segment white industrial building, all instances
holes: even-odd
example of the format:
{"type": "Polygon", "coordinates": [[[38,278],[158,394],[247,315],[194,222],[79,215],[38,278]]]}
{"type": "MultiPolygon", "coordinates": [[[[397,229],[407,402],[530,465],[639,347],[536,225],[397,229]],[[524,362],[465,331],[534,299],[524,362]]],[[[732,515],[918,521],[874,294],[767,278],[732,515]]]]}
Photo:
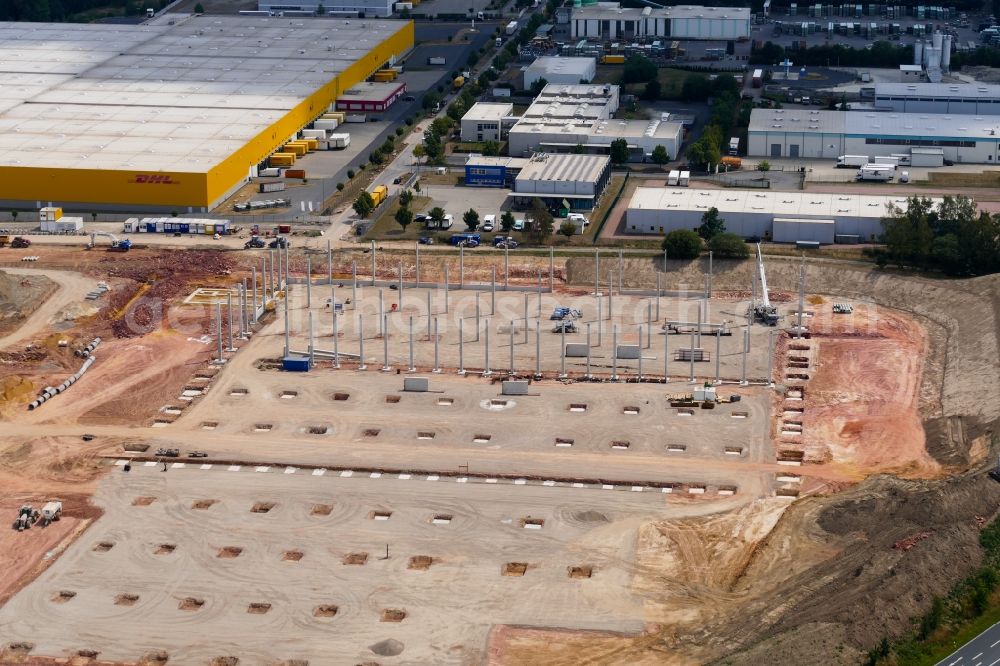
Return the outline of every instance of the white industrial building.
{"type": "Polygon", "coordinates": [[[609,152],[611,142],[620,138],[626,140],[630,147],[630,161],[645,161],[657,145],[663,145],[672,160],[676,157],[683,139],[683,124],[668,119],[650,120],[613,120],[619,101],[619,87],[614,85],[557,85],[549,84],[508,132],[508,153],[513,156],[527,157],[536,152],[573,152],[579,150],[589,153],[605,154],[609,152]]]}
{"type": "Polygon", "coordinates": [[[875,109],[882,111],[893,111],[903,113],[974,115],[1000,115],[1000,85],[972,83],[968,84],[934,83],[875,83],[875,109]]]}
{"type": "Polygon", "coordinates": [[[324,14],[331,16],[346,15],[354,17],[391,17],[394,0],[258,0],[258,11],[268,11],[275,15],[287,12],[317,12],[322,5],[324,14]]]}
{"type": "Polygon", "coordinates": [[[622,8],[618,2],[598,2],[597,4],[573,8],[570,19],[572,38],[606,41],[635,39],[644,37],[701,40],[727,40],[746,39],[750,37],[751,11],[749,7],[726,7],[680,6],[657,8],[622,8]]]}
{"type": "MultiPolygon", "coordinates": [[[[890,205],[906,210],[908,200],[903,196],[893,196],[725,189],[699,189],[679,187],[640,187],[635,190],[627,209],[625,221],[625,232],[631,234],[664,234],[677,229],[697,229],[705,212],[714,207],[725,222],[726,231],[748,238],[768,239],[777,242],[815,241],[822,243],[845,242],[849,243],[873,241],[882,235],[881,218],[889,213],[890,205]]],[[[936,206],[942,199],[932,199],[936,206]]]]}
{"type": "Polygon", "coordinates": [[[523,89],[529,89],[538,79],[544,79],[547,83],[568,85],[586,83],[591,82],[596,74],[596,58],[590,57],[570,57],[544,56],[538,58],[524,69],[523,89]]]}
{"type": "Polygon", "coordinates": [[[610,157],[599,155],[538,153],[531,157],[521,169],[515,180],[514,189],[510,196],[516,204],[525,205],[535,198],[541,198],[549,207],[570,210],[592,209],[606,187],[610,177],[610,157]]]}
{"type": "Polygon", "coordinates": [[[461,135],[462,141],[472,142],[497,141],[501,139],[501,128],[504,119],[513,116],[513,103],[494,103],[476,102],[461,119],[461,135]]]}
{"type": "Polygon", "coordinates": [[[855,111],[829,111],[802,109],[753,109],[748,130],[748,155],[754,157],[777,157],[834,159],[842,155],[888,156],[896,154],[911,154],[913,166],[939,166],[945,160],[961,163],[994,164],[1000,156],[1000,116],[984,116],[855,111]]]}

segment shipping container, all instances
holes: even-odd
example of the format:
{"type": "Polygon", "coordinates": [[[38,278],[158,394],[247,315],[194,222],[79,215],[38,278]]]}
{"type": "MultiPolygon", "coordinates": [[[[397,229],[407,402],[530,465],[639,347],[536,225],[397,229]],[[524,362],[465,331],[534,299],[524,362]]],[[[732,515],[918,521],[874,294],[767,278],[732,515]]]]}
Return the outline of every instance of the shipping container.
{"type": "Polygon", "coordinates": [[[317,150],[322,151],[329,150],[329,141],[320,139],[322,140],[318,140],[317,146],[317,150]]]}
{"type": "Polygon", "coordinates": [[[384,201],[385,201],[388,195],[388,191],[387,186],[381,185],[374,188],[370,193],[374,202],[376,206],[380,205],[384,201]]]}
{"type": "Polygon", "coordinates": [[[671,170],[668,175],[668,186],[676,186],[679,184],[680,172],[679,170],[671,170]]]}
{"type": "Polygon", "coordinates": [[[313,124],[315,129],[327,132],[334,130],[340,125],[340,121],[335,119],[330,119],[322,118],[317,120],[313,124]]]}
{"type": "Polygon", "coordinates": [[[308,356],[301,357],[299,356],[287,356],[282,358],[282,367],[284,371],[297,372],[308,372],[310,369],[310,360],[308,356]]]}
{"type": "Polygon", "coordinates": [[[603,64],[624,64],[625,60],[625,56],[620,54],[609,54],[603,56],[601,60],[603,64]]]}
{"type": "Polygon", "coordinates": [[[262,193],[282,191],[286,189],[286,185],[284,181],[265,181],[259,183],[259,192],[262,193]]]}
{"type": "Polygon", "coordinates": [[[305,139],[307,147],[310,152],[317,150],[318,143],[317,139],[311,138],[305,139]]]}
{"type": "Polygon", "coordinates": [[[261,177],[267,177],[271,178],[280,176],[280,168],[263,168],[258,170],[258,175],[261,177]]]}
{"type": "Polygon", "coordinates": [[[284,173],[284,178],[297,179],[305,179],[306,175],[304,169],[287,169],[284,173]]]}
{"type": "Polygon", "coordinates": [[[351,114],[346,116],[344,122],[349,123],[363,123],[367,122],[367,118],[366,114],[351,114]]]}
{"type": "Polygon", "coordinates": [[[215,235],[215,223],[205,223],[204,228],[204,235],[215,235]]]}
{"type": "Polygon", "coordinates": [[[297,157],[301,157],[305,155],[308,151],[307,145],[303,144],[288,143],[284,145],[281,151],[291,153],[297,157]]]}
{"type": "Polygon", "coordinates": [[[286,234],[291,234],[291,226],[287,224],[279,224],[277,227],[277,233],[286,234]]]}
{"type": "Polygon", "coordinates": [[[306,129],[302,130],[303,138],[308,139],[312,139],[325,140],[328,133],[326,129],[322,128],[316,128],[312,129],[306,129]]]}
{"type": "Polygon", "coordinates": [[[337,150],[344,149],[350,145],[350,135],[345,133],[340,133],[338,134],[331,134],[328,139],[330,148],[337,150]]]}

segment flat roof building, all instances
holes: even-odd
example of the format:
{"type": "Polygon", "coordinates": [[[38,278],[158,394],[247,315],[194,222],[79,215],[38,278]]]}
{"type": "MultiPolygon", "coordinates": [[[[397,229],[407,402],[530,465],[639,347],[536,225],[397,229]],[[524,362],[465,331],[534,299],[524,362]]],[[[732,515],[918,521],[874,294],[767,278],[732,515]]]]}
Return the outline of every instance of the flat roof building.
{"type": "Polygon", "coordinates": [[[513,103],[496,103],[476,102],[461,119],[461,139],[467,142],[500,141],[502,134],[502,121],[513,116],[513,103]]]}
{"type": "Polygon", "coordinates": [[[1000,115],[1000,85],[981,84],[923,83],[875,83],[875,109],[882,111],[893,111],[903,113],[981,115],[1000,115]]]}
{"type": "Polygon", "coordinates": [[[5,92],[0,104],[0,201],[30,202],[32,208],[44,202],[203,210],[214,207],[250,179],[271,153],[331,107],[339,94],[367,78],[389,60],[413,47],[413,22],[394,21],[179,15],[173,24],[150,25],[0,23],[0,84],[5,92]]]}
{"type": "Polygon", "coordinates": [[[380,112],[384,111],[393,103],[404,95],[406,91],[406,85],[403,81],[385,82],[373,82],[361,81],[337,96],[336,105],[337,110],[348,111],[380,112]]]}
{"type": "Polygon", "coordinates": [[[527,163],[529,159],[501,156],[470,155],[467,159],[465,166],[465,186],[512,188],[516,177],[527,163]]]}
{"type": "MultiPolygon", "coordinates": [[[[637,187],[630,201],[626,214],[624,231],[628,233],[660,235],[678,229],[696,229],[701,223],[702,214],[715,207],[724,220],[727,231],[748,238],[773,239],[777,241],[816,240],[822,242],[834,242],[836,236],[852,237],[849,242],[868,242],[882,235],[881,218],[888,214],[890,205],[907,210],[906,196],[867,195],[727,189],[700,189],[684,187],[637,187]]],[[[935,198],[933,202],[937,206],[942,200],[935,198]]]]}
{"type": "Polygon", "coordinates": [[[368,18],[378,17],[385,18],[391,16],[393,8],[393,0],[258,0],[258,10],[277,13],[294,11],[309,12],[317,12],[322,5],[325,15],[368,18]]]}
{"type": "Polygon", "coordinates": [[[538,58],[524,69],[523,89],[530,89],[537,80],[543,79],[550,84],[574,84],[589,83],[596,76],[596,58],[590,57],[571,57],[543,56],[538,58]]]}
{"type": "Polygon", "coordinates": [[[598,2],[597,4],[573,8],[570,19],[571,35],[574,39],[594,39],[604,41],[633,39],[646,37],[699,40],[724,40],[745,39],[750,37],[751,9],[747,7],[678,6],[658,8],[622,8],[618,2],[598,2]]]}
{"type": "Polygon", "coordinates": [[[997,162],[1000,152],[1000,116],[984,116],[858,111],[828,111],[804,109],[753,109],[748,130],[748,155],[755,157],[791,157],[831,159],[844,155],[886,156],[910,153],[912,148],[939,148],[944,159],[956,162],[989,164],[997,162]]]}
{"type": "Polygon", "coordinates": [[[603,155],[537,153],[530,158],[517,175],[511,196],[517,204],[525,205],[535,198],[539,198],[552,209],[581,210],[594,208],[597,200],[606,188],[610,175],[610,157],[603,155]]]}

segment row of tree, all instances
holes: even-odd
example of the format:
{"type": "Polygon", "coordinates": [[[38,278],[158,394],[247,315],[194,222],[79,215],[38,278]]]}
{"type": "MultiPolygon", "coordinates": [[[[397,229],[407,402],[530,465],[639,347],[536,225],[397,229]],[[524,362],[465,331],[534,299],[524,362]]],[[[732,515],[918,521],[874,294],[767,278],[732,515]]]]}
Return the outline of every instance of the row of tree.
{"type": "Polygon", "coordinates": [[[726,232],[725,221],[719,215],[718,208],[712,207],[702,215],[701,224],[696,231],[683,229],[671,231],[664,238],[662,246],[669,258],[687,260],[697,258],[705,247],[716,257],[739,259],[746,259],[749,255],[749,250],[743,238],[736,234],[726,232]]]}
{"type": "Polygon", "coordinates": [[[875,41],[871,48],[854,48],[840,44],[813,46],[807,49],[788,49],[769,41],[751,52],[750,64],[776,65],[788,58],[796,66],[896,68],[902,64],[909,64],[913,62],[913,47],[895,44],[885,41],[875,41]]]}
{"type": "Polygon", "coordinates": [[[871,251],[880,264],[939,269],[950,275],[963,276],[975,276],[1000,272],[1000,214],[991,214],[979,211],[974,201],[966,197],[945,196],[938,207],[928,198],[909,197],[905,211],[893,206],[882,222],[884,247],[871,251]]]}

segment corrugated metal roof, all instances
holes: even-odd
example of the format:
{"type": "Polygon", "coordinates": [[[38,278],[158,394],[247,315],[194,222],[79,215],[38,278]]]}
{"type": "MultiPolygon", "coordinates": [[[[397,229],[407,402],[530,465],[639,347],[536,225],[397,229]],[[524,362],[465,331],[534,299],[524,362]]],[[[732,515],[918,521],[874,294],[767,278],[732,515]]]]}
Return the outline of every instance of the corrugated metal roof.
{"type": "Polygon", "coordinates": [[[624,8],[604,5],[596,5],[572,8],[571,19],[604,20],[638,20],[643,18],[692,19],[696,18],[715,19],[749,20],[751,11],[749,7],[676,6],[657,8],[624,8]]]}
{"type": "Polygon", "coordinates": [[[922,97],[970,99],[1000,99],[1000,85],[994,85],[978,83],[961,84],[949,83],[875,83],[875,89],[876,97],[890,96],[909,97],[922,97]]]}
{"type": "Polygon", "coordinates": [[[820,133],[840,133],[856,136],[880,135],[961,138],[979,138],[994,137],[1000,141],[1000,116],[982,116],[951,114],[939,114],[862,111],[823,111],[803,109],[753,109],[749,127],[749,133],[773,132],[820,133]]]}
{"type": "Polygon", "coordinates": [[[610,157],[602,155],[537,153],[529,159],[527,164],[523,167],[517,181],[555,181],[592,182],[597,180],[610,161],[610,157]]]}

